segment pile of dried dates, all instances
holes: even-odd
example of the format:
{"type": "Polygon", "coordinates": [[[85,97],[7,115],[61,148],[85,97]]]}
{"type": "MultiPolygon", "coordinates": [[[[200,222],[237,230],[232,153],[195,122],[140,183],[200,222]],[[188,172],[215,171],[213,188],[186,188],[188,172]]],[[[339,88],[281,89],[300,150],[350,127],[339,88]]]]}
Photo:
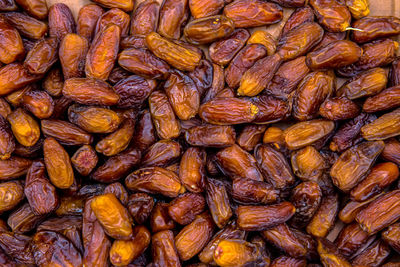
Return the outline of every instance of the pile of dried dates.
{"type": "Polygon", "coordinates": [[[76,20],[67,4],[58,3],[48,7],[45,0],[0,0],[0,266],[79,267],[125,266],[132,267],[218,266],[233,267],[370,267],[374,266],[399,267],[400,247],[400,58],[395,58],[399,44],[395,41],[400,32],[400,18],[388,16],[370,16],[367,0],[163,0],[96,0],[82,7],[76,20]],[[278,36],[271,35],[267,28],[279,23],[282,27],[278,36]]]}

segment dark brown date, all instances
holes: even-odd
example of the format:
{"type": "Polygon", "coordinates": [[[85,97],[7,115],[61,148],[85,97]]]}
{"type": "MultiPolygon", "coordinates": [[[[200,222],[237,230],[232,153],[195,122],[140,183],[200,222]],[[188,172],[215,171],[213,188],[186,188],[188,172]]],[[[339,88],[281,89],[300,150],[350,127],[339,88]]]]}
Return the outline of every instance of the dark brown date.
{"type": "Polygon", "coordinates": [[[364,43],[372,41],[376,39],[391,37],[400,34],[400,19],[396,17],[386,16],[375,17],[373,16],[368,16],[355,21],[352,23],[352,27],[358,29],[354,31],[353,30],[351,39],[358,43],[364,43]]]}

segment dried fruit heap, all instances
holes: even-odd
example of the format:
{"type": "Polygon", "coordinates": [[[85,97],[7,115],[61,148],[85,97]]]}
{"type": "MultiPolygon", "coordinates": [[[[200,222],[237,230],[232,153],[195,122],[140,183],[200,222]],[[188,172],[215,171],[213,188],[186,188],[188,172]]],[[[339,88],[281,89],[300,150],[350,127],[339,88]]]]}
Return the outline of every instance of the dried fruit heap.
{"type": "Polygon", "coordinates": [[[124,266],[135,267],[278,266],[295,267],[400,266],[396,259],[400,253],[400,58],[396,58],[398,43],[393,38],[400,34],[400,18],[369,16],[367,0],[165,0],[161,5],[159,0],[96,0],[80,9],[76,21],[68,6],[59,3],[48,7],[45,0],[0,0],[0,198],[0,266],[66,266],[81,267],[124,266]],[[292,11],[279,36],[274,37],[267,32],[268,26],[283,21],[283,7],[292,11]],[[338,82],[339,77],[347,79],[341,86],[338,82]],[[335,225],[344,225],[338,234],[335,225]]]}

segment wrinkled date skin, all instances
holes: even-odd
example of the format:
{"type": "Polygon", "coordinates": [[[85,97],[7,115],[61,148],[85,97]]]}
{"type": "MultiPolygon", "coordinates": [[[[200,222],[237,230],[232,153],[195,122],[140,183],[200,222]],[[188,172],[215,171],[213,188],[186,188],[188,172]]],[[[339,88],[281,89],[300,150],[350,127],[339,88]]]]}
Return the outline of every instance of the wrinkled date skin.
{"type": "Polygon", "coordinates": [[[400,116],[400,108],[399,108],[391,112],[387,113],[370,123],[365,125],[361,129],[361,133],[363,137],[367,140],[384,140],[389,138],[400,134],[399,126],[400,116]]]}
{"type": "Polygon", "coordinates": [[[47,24],[30,16],[23,14],[15,12],[10,12],[8,13],[3,13],[3,15],[6,19],[9,24],[14,27],[19,31],[22,36],[33,39],[39,39],[43,37],[47,32],[48,28],[47,24]]]}
{"type": "Polygon", "coordinates": [[[8,115],[7,119],[11,126],[11,129],[16,139],[21,145],[30,147],[34,145],[38,141],[40,137],[40,129],[38,124],[34,118],[32,117],[25,111],[21,108],[18,108],[8,115]]]}
{"type": "Polygon", "coordinates": [[[378,266],[382,265],[389,256],[391,252],[390,246],[381,240],[376,240],[369,246],[352,260],[353,267],[354,266],[378,266]]]}
{"type": "Polygon", "coordinates": [[[183,71],[193,71],[199,65],[202,56],[199,51],[192,50],[186,47],[162,37],[158,33],[152,32],[146,36],[146,44],[149,49],[158,57],[164,60],[171,65],[176,68],[183,71]]]}
{"type": "Polygon", "coordinates": [[[200,18],[215,15],[219,13],[219,12],[224,6],[227,1],[221,0],[209,0],[205,1],[199,0],[189,0],[189,5],[190,11],[193,17],[197,19],[200,18]]]}
{"type": "Polygon", "coordinates": [[[271,184],[246,178],[235,178],[232,184],[232,198],[237,202],[243,204],[257,204],[255,203],[270,204],[276,202],[279,198],[279,190],[275,189],[271,184]]]}
{"type": "Polygon", "coordinates": [[[147,0],[140,3],[137,7],[135,11],[132,15],[131,23],[130,28],[130,35],[140,35],[144,36],[156,30],[157,26],[160,7],[160,2],[153,0],[147,0]]]}
{"type": "Polygon", "coordinates": [[[292,192],[291,201],[296,208],[296,212],[292,218],[290,224],[297,228],[301,228],[307,226],[308,223],[312,218],[315,213],[318,209],[320,205],[322,198],[322,192],[318,184],[314,182],[310,181],[308,182],[304,182],[295,187],[292,192]]]}
{"type": "Polygon", "coordinates": [[[295,212],[295,207],[291,203],[287,202],[281,202],[283,203],[266,206],[239,206],[236,211],[237,218],[237,222],[240,229],[247,231],[261,231],[285,222],[293,216],[295,212]]]}
{"type": "Polygon", "coordinates": [[[76,34],[67,34],[63,39],[60,44],[59,53],[60,62],[62,67],[64,78],[65,80],[76,77],[76,78],[83,77],[84,73],[84,68],[86,55],[88,51],[89,45],[87,39],[76,34]]]}
{"type": "Polygon", "coordinates": [[[21,88],[37,81],[42,78],[40,75],[36,75],[29,73],[27,69],[23,65],[19,63],[12,63],[5,66],[0,69],[0,95],[6,95],[15,91],[21,88]]]}
{"type": "Polygon", "coordinates": [[[191,193],[186,193],[179,196],[169,203],[168,212],[169,216],[176,222],[182,225],[187,225],[192,222],[193,222],[196,216],[204,211],[206,202],[203,196],[199,194],[191,193]]]}
{"type": "Polygon", "coordinates": [[[185,139],[189,144],[193,146],[216,147],[216,148],[223,147],[232,146],[235,142],[235,131],[233,127],[229,126],[207,125],[202,126],[196,126],[192,127],[185,132],[185,139]]]}
{"type": "Polygon", "coordinates": [[[118,64],[123,68],[130,72],[137,74],[150,79],[164,79],[168,77],[169,66],[163,61],[158,58],[148,51],[149,50],[141,49],[130,48],[122,51],[118,56],[118,64]]]}
{"type": "Polygon", "coordinates": [[[351,100],[363,97],[372,96],[377,94],[383,90],[386,86],[388,79],[386,71],[382,68],[374,68],[369,70],[368,70],[359,74],[348,80],[336,91],[336,95],[341,96],[345,96],[351,100]]]}
{"type": "Polygon", "coordinates": [[[333,72],[324,72],[318,71],[309,73],[301,82],[298,86],[294,96],[293,105],[293,116],[300,121],[304,121],[312,119],[316,117],[319,109],[321,105],[327,98],[333,94],[335,87],[335,78],[333,72]]]}
{"type": "Polygon", "coordinates": [[[263,174],[267,181],[271,183],[275,188],[279,189],[283,189],[293,184],[295,180],[290,168],[290,166],[283,154],[268,145],[259,145],[255,148],[254,155],[256,160],[263,174]]]}
{"type": "Polygon", "coordinates": [[[362,54],[362,50],[356,43],[346,40],[341,40],[330,43],[319,50],[307,54],[306,61],[307,66],[311,69],[314,70],[338,68],[346,66],[356,62],[359,60],[362,54]]]}
{"type": "Polygon", "coordinates": [[[217,64],[224,66],[228,64],[241,49],[249,38],[251,34],[245,29],[238,29],[233,32],[230,36],[226,38],[216,42],[210,45],[209,50],[209,54],[212,61],[217,64]]]}
{"type": "Polygon", "coordinates": [[[168,230],[163,230],[153,235],[151,243],[152,245],[151,249],[154,263],[161,266],[172,267],[180,267],[181,265],[176,246],[175,245],[174,235],[172,231],[168,230]]]}
{"type": "Polygon", "coordinates": [[[128,34],[129,30],[130,18],[128,14],[119,9],[115,8],[113,8],[101,15],[96,24],[95,31],[95,35],[102,31],[106,28],[109,26],[107,25],[113,24],[117,26],[121,29],[121,37],[126,37],[128,34]]]}
{"type": "Polygon", "coordinates": [[[41,120],[41,127],[42,131],[45,136],[52,137],[59,141],[61,144],[68,145],[81,145],[88,144],[92,143],[93,139],[92,135],[83,130],[71,123],[65,121],[57,120],[41,120]]]}
{"type": "Polygon", "coordinates": [[[311,181],[318,182],[321,177],[326,170],[328,165],[324,157],[312,146],[307,146],[303,148],[296,151],[291,154],[291,163],[294,174],[298,177],[304,181],[311,181]]]}
{"type": "Polygon", "coordinates": [[[367,99],[366,100],[363,105],[363,111],[370,113],[396,108],[400,106],[400,86],[394,86],[396,87],[391,87],[386,89],[382,91],[378,94],[374,96],[372,96],[367,99]]]}
{"type": "Polygon", "coordinates": [[[371,170],[367,177],[362,181],[352,190],[350,194],[353,199],[357,201],[364,201],[382,192],[384,188],[388,186],[394,182],[399,176],[399,170],[396,164],[389,162],[381,163],[375,165],[371,170]]]}
{"type": "Polygon", "coordinates": [[[367,43],[362,46],[363,53],[359,61],[350,65],[344,67],[336,71],[340,76],[347,77],[353,77],[353,76],[361,73],[361,72],[372,68],[385,66],[392,63],[396,57],[396,51],[400,45],[397,42],[390,39],[385,39],[381,40],[377,40],[370,43],[367,43]]]}
{"type": "Polygon", "coordinates": [[[236,27],[254,27],[277,23],[283,18],[283,13],[282,8],[278,5],[273,3],[265,2],[258,0],[239,0],[229,4],[224,8],[223,13],[228,18],[232,19],[236,27]]]}
{"type": "Polygon", "coordinates": [[[370,11],[369,6],[369,4],[367,0],[346,0],[345,3],[351,13],[353,18],[356,19],[360,19],[364,17],[369,15],[370,11]]]}
{"type": "Polygon", "coordinates": [[[147,167],[135,171],[126,177],[125,181],[126,187],[130,190],[153,194],[157,194],[158,193],[168,197],[176,197],[183,189],[180,181],[178,176],[172,171],[159,167],[147,167]]]}
{"type": "Polygon", "coordinates": [[[198,45],[211,43],[214,41],[230,35],[234,30],[235,26],[233,21],[229,18],[221,15],[217,15],[215,16],[207,17],[194,20],[188,23],[184,29],[184,35],[186,40],[190,43],[198,45]]]}
{"type": "Polygon", "coordinates": [[[233,179],[236,178],[249,178],[258,181],[262,181],[263,177],[256,163],[256,159],[249,153],[241,148],[237,145],[234,145],[221,150],[216,154],[217,165],[225,174],[233,179]]]}
{"type": "Polygon", "coordinates": [[[107,8],[118,8],[123,10],[127,12],[132,11],[134,6],[134,1],[132,0],[97,0],[93,1],[107,8]]]}
{"type": "Polygon", "coordinates": [[[318,252],[321,259],[321,262],[326,266],[336,266],[349,267],[354,266],[350,264],[350,263],[347,259],[347,258],[342,255],[336,245],[324,238],[320,238],[316,241],[318,242],[317,249],[318,252]]]}
{"type": "Polygon", "coordinates": [[[226,225],[233,214],[230,204],[228,194],[226,190],[225,185],[221,182],[217,180],[213,179],[207,179],[207,185],[206,190],[207,188],[206,200],[213,220],[218,227],[222,228],[226,225]]]}
{"type": "Polygon", "coordinates": [[[344,192],[348,192],[363,179],[376,159],[382,151],[384,147],[384,143],[381,141],[374,141],[372,142],[365,142],[352,147],[347,150],[341,154],[339,158],[331,168],[330,173],[333,183],[344,192]]]}
{"type": "Polygon", "coordinates": [[[3,213],[10,210],[15,208],[23,199],[24,195],[24,189],[21,183],[17,181],[8,181],[10,182],[6,182],[0,183],[0,212],[3,213]]]}
{"type": "Polygon", "coordinates": [[[329,231],[333,226],[335,222],[339,207],[338,196],[336,195],[332,195],[328,196],[325,196],[322,200],[320,205],[318,209],[307,226],[306,229],[308,233],[316,237],[326,237],[329,231]]]}
{"type": "Polygon", "coordinates": [[[278,54],[273,54],[275,55],[268,56],[259,60],[250,68],[244,73],[240,81],[240,85],[237,91],[238,95],[245,96],[255,96],[264,90],[264,89],[272,79],[282,62],[282,57],[278,54]]]}
{"type": "Polygon", "coordinates": [[[105,12],[102,8],[95,4],[88,4],[84,6],[79,10],[79,12],[77,22],[77,26],[76,33],[85,38],[89,41],[91,41],[92,40],[96,24],[99,18],[105,12]]]}
{"type": "Polygon", "coordinates": [[[259,44],[249,44],[239,51],[225,70],[225,78],[226,82],[231,88],[235,88],[239,86],[242,77],[245,72],[249,69],[260,59],[267,55],[267,49],[263,45],[259,44]]]}
{"type": "Polygon", "coordinates": [[[37,215],[42,215],[47,214],[53,211],[57,208],[59,203],[59,199],[57,194],[56,189],[50,182],[47,178],[45,174],[45,166],[43,161],[34,161],[31,166],[27,174],[25,187],[24,192],[26,196],[34,214],[37,215]],[[38,196],[40,193],[40,197],[38,196]]]}
{"type": "Polygon", "coordinates": [[[230,97],[228,98],[216,98],[200,106],[199,112],[199,116],[205,121],[212,124],[225,125],[247,123],[251,122],[255,119],[256,115],[259,111],[259,109],[256,105],[252,104],[250,100],[241,98],[234,98],[230,97]]]}
{"type": "Polygon", "coordinates": [[[161,35],[167,38],[172,39],[179,39],[181,36],[181,29],[187,21],[188,17],[188,0],[168,0],[163,3],[160,12],[160,18],[158,24],[158,28],[157,32],[161,35]]]}
{"type": "Polygon", "coordinates": [[[310,70],[306,63],[306,57],[302,56],[292,60],[285,62],[279,67],[266,89],[266,93],[267,92],[277,97],[288,98],[289,94],[296,89],[297,86],[310,71],[310,70]]]}
{"type": "Polygon", "coordinates": [[[188,148],[182,156],[179,167],[179,176],[182,183],[186,189],[192,192],[199,193],[204,190],[205,182],[205,174],[206,154],[204,150],[200,148],[196,147],[188,148]]]}
{"type": "Polygon", "coordinates": [[[312,22],[308,22],[300,25],[288,31],[285,35],[281,36],[278,42],[277,49],[277,54],[281,56],[282,59],[286,61],[289,60],[294,59],[305,54],[310,50],[323,39],[324,32],[322,28],[319,24],[312,22]]]}
{"type": "Polygon", "coordinates": [[[0,160],[6,160],[10,158],[12,153],[15,149],[15,140],[11,130],[10,124],[8,122],[3,116],[0,116],[0,134],[1,132],[0,139],[0,160]]]}
{"type": "Polygon", "coordinates": [[[388,226],[394,222],[399,219],[399,214],[398,210],[400,209],[399,200],[400,194],[400,190],[394,190],[379,197],[372,202],[364,209],[358,213],[356,217],[356,221],[360,224],[361,228],[365,231],[370,235],[371,235],[388,226]]]}
{"type": "Polygon", "coordinates": [[[85,72],[88,77],[106,80],[111,72],[117,58],[118,51],[119,47],[119,43],[121,35],[121,30],[119,26],[112,24],[110,24],[103,30],[97,33],[88,51],[86,58],[85,68],[85,72]]]}
{"type": "Polygon", "coordinates": [[[14,61],[23,59],[25,52],[21,37],[16,29],[9,24],[5,18],[0,18],[0,26],[1,32],[0,36],[1,38],[0,45],[1,49],[0,56],[0,61],[5,64],[13,63],[14,61]]]}
{"type": "Polygon", "coordinates": [[[370,16],[372,17],[368,17],[362,18],[353,22],[352,27],[362,31],[353,31],[351,36],[352,40],[358,43],[364,43],[372,41],[376,39],[384,38],[394,36],[400,33],[400,20],[399,18],[387,16],[376,17],[370,16]]]}
{"type": "Polygon", "coordinates": [[[317,18],[320,24],[324,26],[328,31],[335,32],[342,32],[346,30],[350,26],[351,18],[351,14],[347,7],[339,1],[335,0],[311,0],[310,4],[313,8],[317,18]]]}
{"type": "Polygon", "coordinates": [[[62,3],[56,3],[49,8],[48,18],[49,26],[49,33],[50,37],[54,37],[61,41],[67,33],[75,33],[76,27],[74,18],[72,13],[69,7],[62,3]]]}
{"type": "Polygon", "coordinates": [[[188,120],[195,116],[198,112],[200,104],[200,95],[194,82],[190,77],[179,71],[174,71],[176,72],[172,73],[164,85],[164,89],[174,111],[178,118],[182,120],[188,120]]]}
{"type": "Polygon", "coordinates": [[[283,28],[282,29],[281,34],[282,36],[294,28],[304,23],[309,22],[313,22],[314,20],[314,13],[312,8],[308,6],[297,9],[293,12],[285,23],[283,28]]]}
{"type": "Polygon", "coordinates": [[[361,228],[357,223],[353,223],[348,225],[344,228],[342,230],[339,234],[335,241],[337,245],[339,250],[344,256],[349,257],[355,253],[367,240],[368,236],[368,234],[364,231],[361,228]]]}
{"type": "Polygon", "coordinates": [[[350,100],[344,97],[340,97],[342,98],[330,98],[328,99],[320,106],[319,111],[320,115],[325,118],[332,120],[343,120],[355,118],[360,112],[360,109],[357,104],[350,100]]]}

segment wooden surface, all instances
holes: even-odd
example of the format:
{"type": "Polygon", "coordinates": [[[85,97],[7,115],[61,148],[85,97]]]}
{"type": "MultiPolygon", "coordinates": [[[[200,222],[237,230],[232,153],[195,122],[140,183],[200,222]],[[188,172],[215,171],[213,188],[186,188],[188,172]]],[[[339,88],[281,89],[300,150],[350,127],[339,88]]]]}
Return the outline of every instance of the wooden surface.
{"type": "MultiPolygon", "coordinates": [[[[371,12],[370,15],[375,16],[388,16],[388,15],[400,17],[400,0],[369,0],[370,4],[370,8],[371,12]]],[[[48,7],[55,3],[63,3],[69,6],[74,15],[76,20],[79,11],[81,7],[92,2],[88,0],[47,0],[48,7]]],[[[284,24],[287,19],[293,10],[284,8],[284,18],[279,24],[271,25],[267,27],[261,27],[257,29],[265,29],[269,32],[275,37],[279,36],[280,30],[284,24]]],[[[343,223],[339,222],[331,232],[328,236],[328,239],[332,241],[334,240],[343,226],[343,223]]],[[[145,0],[136,0],[136,3],[139,3],[145,0]]],[[[157,0],[161,3],[163,0],[157,0]]]]}

